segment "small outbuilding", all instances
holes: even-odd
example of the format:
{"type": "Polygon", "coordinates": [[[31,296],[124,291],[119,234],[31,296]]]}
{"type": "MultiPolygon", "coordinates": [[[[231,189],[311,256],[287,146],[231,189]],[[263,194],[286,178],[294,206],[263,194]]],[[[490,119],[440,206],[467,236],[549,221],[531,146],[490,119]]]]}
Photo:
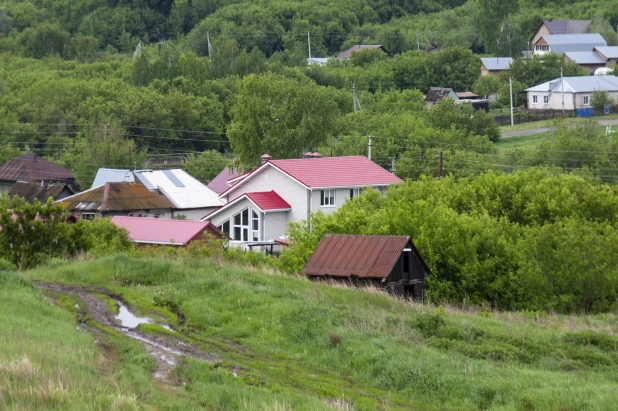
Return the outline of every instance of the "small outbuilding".
{"type": "Polygon", "coordinates": [[[384,287],[392,294],[412,299],[418,302],[422,302],[424,297],[424,287],[425,277],[431,273],[429,268],[408,236],[379,236],[327,234],[322,239],[300,273],[315,278],[347,279],[364,284],[371,284],[384,287]]]}

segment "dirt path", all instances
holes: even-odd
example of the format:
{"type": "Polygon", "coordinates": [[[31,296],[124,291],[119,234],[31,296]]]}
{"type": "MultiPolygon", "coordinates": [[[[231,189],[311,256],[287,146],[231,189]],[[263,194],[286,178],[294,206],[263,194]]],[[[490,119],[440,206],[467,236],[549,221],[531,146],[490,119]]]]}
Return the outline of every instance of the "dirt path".
{"type": "MultiPolygon", "coordinates": [[[[535,128],[505,132],[500,135],[504,138],[514,137],[528,135],[543,133],[550,131],[554,131],[556,129],[552,127],[544,127],[540,128],[535,128]]],[[[614,125],[618,124],[618,119],[603,119],[598,121],[599,126],[603,126],[614,125]]],[[[571,128],[577,127],[574,123],[573,125],[568,126],[571,128]]]]}
{"type": "MultiPolygon", "coordinates": [[[[49,283],[34,282],[36,286],[43,290],[69,295],[77,298],[83,302],[87,314],[91,316],[94,321],[106,327],[111,328],[131,338],[140,341],[156,361],[157,367],[154,377],[163,382],[170,383],[170,373],[182,357],[187,357],[212,363],[216,361],[215,357],[196,348],[179,338],[168,335],[154,335],[144,333],[135,328],[124,328],[110,311],[105,303],[94,294],[98,293],[106,295],[118,301],[122,300],[120,296],[115,295],[104,289],[93,289],[86,287],[49,283]]],[[[128,306],[126,302],[121,302],[128,306]]]]}

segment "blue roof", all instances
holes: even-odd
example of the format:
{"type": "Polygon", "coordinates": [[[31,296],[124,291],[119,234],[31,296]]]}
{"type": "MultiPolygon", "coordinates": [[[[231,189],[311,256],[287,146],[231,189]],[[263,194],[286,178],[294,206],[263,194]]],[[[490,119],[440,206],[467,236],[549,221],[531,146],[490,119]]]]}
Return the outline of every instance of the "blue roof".
{"type": "Polygon", "coordinates": [[[586,51],[570,52],[570,51],[564,53],[569,59],[576,63],[581,64],[605,64],[605,60],[599,55],[593,51],[586,51]]]}
{"type": "MultiPolygon", "coordinates": [[[[618,91],[618,77],[609,75],[603,76],[588,76],[564,77],[564,92],[570,93],[593,92],[597,90],[618,91]]],[[[558,78],[527,89],[526,91],[551,92],[558,92],[562,90],[561,80],[558,78]]]]}
{"type": "Polygon", "coordinates": [[[490,71],[497,70],[504,70],[508,69],[514,58],[508,57],[489,57],[487,58],[481,58],[481,61],[485,68],[490,71]]]}
{"type": "Polygon", "coordinates": [[[553,53],[564,53],[568,51],[592,51],[596,47],[603,47],[608,45],[605,40],[599,33],[585,33],[581,34],[567,34],[545,35],[542,37],[547,43],[553,53]]]}

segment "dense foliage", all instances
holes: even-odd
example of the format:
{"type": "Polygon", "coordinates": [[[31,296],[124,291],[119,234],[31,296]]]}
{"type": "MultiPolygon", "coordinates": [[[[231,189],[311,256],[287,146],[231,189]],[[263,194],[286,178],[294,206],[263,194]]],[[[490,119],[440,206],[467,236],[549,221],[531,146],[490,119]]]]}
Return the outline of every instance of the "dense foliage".
{"type": "Polygon", "coordinates": [[[504,309],[552,310],[562,312],[597,312],[615,308],[618,291],[618,264],[613,256],[618,252],[618,197],[614,186],[593,184],[580,177],[556,174],[549,170],[533,169],[508,175],[487,174],[462,178],[447,177],[443,179],[423,178],[390,188],[384,198],[376,191],[367,190],[358,199],[348,202],[335,213],[327,215],[317,214],[310,221],[293,225],[289,234],[296,240],[290,251],[282,255],[281,262],[290,272],[299,270],[324,234],[330,233],[398,235],[411,236],[433,273],[428,280],[428,295],[432,301],[445,300],[487,305],[504,309]]]}

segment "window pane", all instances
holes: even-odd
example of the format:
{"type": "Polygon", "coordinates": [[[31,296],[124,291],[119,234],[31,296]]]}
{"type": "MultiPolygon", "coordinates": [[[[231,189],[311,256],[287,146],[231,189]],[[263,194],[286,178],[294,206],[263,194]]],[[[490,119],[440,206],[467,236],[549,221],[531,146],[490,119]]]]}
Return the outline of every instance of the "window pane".
{"type": "Polygon", "coordinates": [[[241,238],[241,231],[240,227],[234,227],[234,232],[233,239],[238,240],[242,239],[241,238]]]}
{"type": "Polygon", "coordinates": [[[248,230],[247,228],[243,228],[242,230],[243,238],[242,236],[242,241],[248,241],[248,230]]]}
{"type": "Polygon", "coordinates": [[[222,224],[222,231],[227,234],[229,235],[230,231],[230,224],[229,220],[222,224]]]}
{"type": "Polygon", "coordinates": [[[325,193],[322,189],[321,194],[321,205],[324,205],[324,199],[325,193]]]}
{"type": "Polygon", "coordinates": [[[257,231],[253,231],[252,234],[252,241],[259,241],[259,236],[257,231]]]}
{"type": "Polygon", "coordinates": [[[258,223],[259,225],[258,221],[260,221],[256,218],[254,218],[252,222],[252,229],[254,230],[258,230],[258,223]]]}
{"type": "Polygon", "coordinates": [[[354,198],[354,189],[350,189],[350,199],[354,198]]]}
{"type": "Polygon", "coordinates": [[[249,221],[248,214],[248,209],[246,209],[242,211],[242,225],[248,225],[248,219],[249,221]]]}
{"type": "Polygon", "coordinates": [[[239,213],[235,215],[234,216],[234,225],[241,225],[241,214],[239,213]]]}

